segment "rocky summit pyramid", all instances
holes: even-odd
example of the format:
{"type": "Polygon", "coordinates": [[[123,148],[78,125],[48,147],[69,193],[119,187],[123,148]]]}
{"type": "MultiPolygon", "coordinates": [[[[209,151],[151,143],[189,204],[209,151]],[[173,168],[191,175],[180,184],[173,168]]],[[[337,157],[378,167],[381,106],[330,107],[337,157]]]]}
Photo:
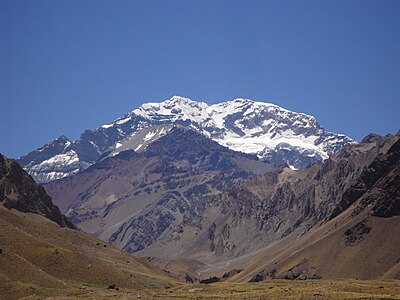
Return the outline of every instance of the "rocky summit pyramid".
{"type": "Polygon", "coordinates": [[[328,132],[321,126],[314,117],[306,114],[289,111],[274,104],[239,98],[230,101],[213,104],[195,101],[184,97],[176,96],[159,103],[145,103],[133,111],[111,123],[100,126],[92,130],[85,130],[77,141],[70,141],[64,135],[38,149],[19,158],[18,162],[39,182],[47,182],[74,174],[85,169],[99,159],[111,153],[116,154],[122,150],[131,149],[135,151],[143,151],[148,144],[166,134],[173,124],[189,127],[208,137],[222,145],[234,150],[250,154],[256,154],[260,159],[279,167],[289,166],[294,169],[301,169],[325,159],[330,155],[342,149],[344,145],[355,141],[345,135],[328,132]]]}

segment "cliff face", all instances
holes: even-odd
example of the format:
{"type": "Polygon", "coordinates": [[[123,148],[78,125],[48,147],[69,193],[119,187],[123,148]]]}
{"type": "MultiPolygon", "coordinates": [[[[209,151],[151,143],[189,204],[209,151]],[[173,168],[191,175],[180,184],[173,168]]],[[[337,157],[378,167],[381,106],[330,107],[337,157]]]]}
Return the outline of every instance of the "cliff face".
{"type": "Polygon", "coordinates": [[[29,212],[42,215],[52,220],[61,226],[73,227],[72,223],[61,213],[57,206],[53,205],[51,197],[46,192],[43,187],[37,185],[30,175],[27,174],[16,161],[7,158],[0,154],[0,203],[5,207],[9,209],[15,209],[24,212],[29,212]]]}

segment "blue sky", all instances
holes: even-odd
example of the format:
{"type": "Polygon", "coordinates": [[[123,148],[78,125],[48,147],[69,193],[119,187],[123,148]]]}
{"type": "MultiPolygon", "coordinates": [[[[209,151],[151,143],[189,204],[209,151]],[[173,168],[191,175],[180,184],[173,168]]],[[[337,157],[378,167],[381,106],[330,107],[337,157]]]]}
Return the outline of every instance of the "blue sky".
{"type": "Polygon", "coordinates": [[[0,134],[0,152],[11,157],[17,157],[63,134],[75,140],[83,130],[111,121],[139,106],[142,102],[159,101],[178,95],[213,103],[240,97],[274,103],[286,108],[314,115],[323,127],[330,131],[344,133],[358,140],[370,132],[395,133],[400,127],[400,1],[338,1],[299,1],[240,1],[204,0],[120,1],[58,0],[40,1],[0,0],[0,99],[1,103],[0,134]]]}

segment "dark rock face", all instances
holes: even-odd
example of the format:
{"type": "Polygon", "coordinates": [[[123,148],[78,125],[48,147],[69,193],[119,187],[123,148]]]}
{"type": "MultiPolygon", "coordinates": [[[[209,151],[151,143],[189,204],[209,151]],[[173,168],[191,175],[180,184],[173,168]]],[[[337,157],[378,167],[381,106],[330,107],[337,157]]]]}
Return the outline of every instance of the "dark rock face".
{"type": "Polygon", "coordinates": [[[185,274],[185,279],[184,277],[185,281],[185,282],[190,283],[194,283],[195,281],[192,277],[187,274],[185,274]]]}
{"type": "Polygon", "coordinates": [[[370,143],[378,141],[382,138],[380,135],[373,133],[368,134],[367,136],[363,138],[361,142],[364,143],[370,143]]]}
{"type": "Polygon", "coordinates": [[[400,186],[400,140],[399,140],[391,146],[387,153],[380,154],[364,171],[351,187],[346,191],[337,207],[333,212],[331,218],[335,217],[362,196],[365,195],[362,203],[358,208],[359,211],[369,205],[373,205],[373,215],[383,217],[390,217],[396,215],[400,215],[400,192],[398,187],[400,186]]]}
{"type": "Polygon", "coordinates": [[[380,174],[380,178],[376,182],[373,189],[366,198],[365,203],[374,203],[373,210],[373,215],[380,217],[386,217],[386,218],[400,215],[400,141],[399,141],[393,145],[386,155],[381,157],[371,166],[374,174],[380,174]]]}
{"type": "Polygon", "coordinates": [[[299,263],[286,271],[278,274],[277,269],[265,270],[261,271],[250,279],[249,282],[258,282],[266,280],[274,279],[295,280],[314,280],[321,279],[321,276],[317,275],[313,269],[307,267],[307,260],[305,259],[299,263]]]}
{"type": "Polygon", "coordinates": [[[204,284],[208,284],[215,283],[220,281],[220,278],[215,276],[213,277],[211,277],[206,279],[200,280],[200,283],[204,284]]]}
{"type": "Polygon", "coordinates": [[[224,280],[225,280],[234,276],[238,274],[242,271],[244,270],[242,269],[233,269],[228,272],[224,273],[221,279],[224,280]]]}
{"type": "Polygon", "coordinates": [[[73,226],[65,216],[63,216],[57,207],[53,205],[51,198],[47,194],[43,187],[37,185],[34,181],[20,166],[17,162],[6,158],[0,154],[0,203],[8,209],[15,209],[24,212],[30,212],[39,214],[44,216],[59,224],[61,226],[67,226],[73,228],[73,226]]]}
{"type": "Polygon", "coordinates": [[[365,236],[367,234],[371,231],[371,229],[365,221],[363,221],[358,223],[351,228],[345,231],[344,236],[345,234],[346,240],[346,245],[353,245],[362,240],[365,236]]]}

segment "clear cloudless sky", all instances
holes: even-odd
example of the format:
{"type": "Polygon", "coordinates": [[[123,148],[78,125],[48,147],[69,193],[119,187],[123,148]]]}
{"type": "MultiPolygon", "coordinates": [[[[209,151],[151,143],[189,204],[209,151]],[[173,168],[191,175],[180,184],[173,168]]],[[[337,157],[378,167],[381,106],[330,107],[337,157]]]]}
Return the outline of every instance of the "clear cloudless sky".
{"type": "Polygon", "coordinates": [[[82,131],[109,122],[150,101],[158,102],[177,94],[210,103],[220,102],[239,97],[274,103],[288,109],[314,115],[323,127],[330,131],[346,134],[358,140],[370,132],[382,134],[398,132],[400,125],[400,1],[298,0],[293,1],[175,0],[146,1],[36,0],[0,0],[0,152],[10,157],[16,157],[36,148],[63,134],[72,139],[77,139],[82,131]]]}

